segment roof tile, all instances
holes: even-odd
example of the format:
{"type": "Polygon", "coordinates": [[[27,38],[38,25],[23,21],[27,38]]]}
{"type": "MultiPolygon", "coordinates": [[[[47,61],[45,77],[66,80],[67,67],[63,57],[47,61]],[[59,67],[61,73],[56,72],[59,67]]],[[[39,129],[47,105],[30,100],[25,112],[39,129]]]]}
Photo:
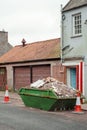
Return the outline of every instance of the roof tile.
{"type": "Polygon", "coordinates": [[[18,62],[38,60],[48,59],[55,58],[59,58],[60,56],[60,38],[56,39],[54,39],[43,41],[36,42],[28,44],[27,44],[24,46],[20,45],[16,46],[8,52],[2,56],[0,58],[0,63],[7,63],[18,62]]]}

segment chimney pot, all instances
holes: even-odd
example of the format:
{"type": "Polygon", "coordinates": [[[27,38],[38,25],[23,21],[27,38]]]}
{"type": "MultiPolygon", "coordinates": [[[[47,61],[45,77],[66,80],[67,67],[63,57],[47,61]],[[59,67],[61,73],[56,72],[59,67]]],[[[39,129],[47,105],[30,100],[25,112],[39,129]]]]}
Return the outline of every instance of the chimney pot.
{"type": "Polygon", "coordinates": [[[24,47],[26,42],[24,38],[23,37],[22,42],[23,47],[24,47]]]}

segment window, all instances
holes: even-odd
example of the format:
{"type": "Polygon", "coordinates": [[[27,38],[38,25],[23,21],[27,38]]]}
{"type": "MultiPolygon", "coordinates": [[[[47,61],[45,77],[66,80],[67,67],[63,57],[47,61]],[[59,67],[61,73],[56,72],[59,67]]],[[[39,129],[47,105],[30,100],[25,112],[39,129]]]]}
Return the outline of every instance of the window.
{"type": "Polygon", "coordinates": [[[82,31],[82,24],[81,17],[81,13],[78,14],[74,15],[73,16],[73,36],[76,36],[81,35],[82,31]]]}
{"type": "Polygon", "coordinates": [[[5,69],[4,68],[0,68],[0,75],[6,74],[5,73],[5,69]]]}

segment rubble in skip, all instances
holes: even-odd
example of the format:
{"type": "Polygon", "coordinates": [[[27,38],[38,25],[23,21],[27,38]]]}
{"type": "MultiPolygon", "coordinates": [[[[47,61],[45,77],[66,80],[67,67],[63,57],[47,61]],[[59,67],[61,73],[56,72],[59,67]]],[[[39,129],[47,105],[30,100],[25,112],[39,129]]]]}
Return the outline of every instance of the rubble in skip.
{"type": "Polygon", "coordinates": [[[66,85],[62,82],[59,81],[54,78],[50,77],[46,77],[48,78],[40,79],[30,85],[30,88],[34,88],[39,89],[46,90],[50,89],[54,91],[59,98],[76,98],[77,94],[77,90],[71,87],[66,85]]]}
{"type": "MultiPolygon", "coordinates": [[[[73,88],[72,87],[65,84],[56,79],[51,77],[47,77],[47,78],[40,79],[23,88],[20,89],[20,94],[26,106],[37,108],[49,111],[54,111],[61,110],[59,111],[68,110],[73,110],[75,106],[77,97],[77,94],[79,91],[73,88]]],[[[83,98],[81,93],[81,99],[83,98]]]]}

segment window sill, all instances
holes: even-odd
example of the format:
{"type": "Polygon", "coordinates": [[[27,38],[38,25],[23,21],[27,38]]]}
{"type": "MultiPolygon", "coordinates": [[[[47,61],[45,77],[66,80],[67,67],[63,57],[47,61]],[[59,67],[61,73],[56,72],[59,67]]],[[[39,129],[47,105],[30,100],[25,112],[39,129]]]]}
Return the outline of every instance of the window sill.
{"type": "Polygon", "coordinates": [[[71,38],[75,38],[82,37],[82,33],[81,35],[72,36],[71,38]]]}

